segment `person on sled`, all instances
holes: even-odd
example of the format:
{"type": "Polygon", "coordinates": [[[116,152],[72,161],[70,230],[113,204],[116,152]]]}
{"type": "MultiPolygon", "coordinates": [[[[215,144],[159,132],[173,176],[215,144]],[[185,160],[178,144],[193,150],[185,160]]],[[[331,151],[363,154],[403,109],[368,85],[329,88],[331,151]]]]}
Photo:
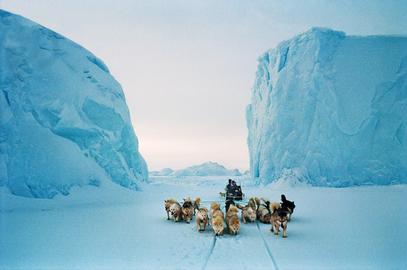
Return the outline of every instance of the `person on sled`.
{"type": "Polygon", "coordinates": [[[226,197],[227,201],[229,199],[242,200],[243,195],[242,192],[241,187],[237,185],[235,181],[229,178],[228,183],[225,189],[226,191],[226,197]]]}

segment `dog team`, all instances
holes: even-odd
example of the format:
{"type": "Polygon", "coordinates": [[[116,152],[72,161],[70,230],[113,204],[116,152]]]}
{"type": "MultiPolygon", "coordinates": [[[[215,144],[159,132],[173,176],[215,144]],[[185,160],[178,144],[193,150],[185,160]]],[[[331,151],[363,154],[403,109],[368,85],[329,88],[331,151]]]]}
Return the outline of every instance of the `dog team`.
{"type": "Polygon", "coordinates": [[[234,235],[238,234],[240,227],[240,223],[238,215],[239,209],[241,210],[241,221],[245,224],[248,222],[254,222],[257,220],[263,223],[271,224],[271,232],[278,235],[281,227],[283,232],[282,237],[287,238],[287,223],[289,222],[294,211],[295,205],[294,201],[288,201],[283,193],[281,196],[281,202],[271,202],[267,199],[254,197],[250,198],[246,206],[237,204],[232,200],[226,200],[225,205],[226,215],[222,212],[220,204],[216,202],[212,202],[210,208],[210,212],[204,207],[200,207],[201,199],[198,197],[193,201],[189,198],[184,199],[182,205],[174,199],[168,199],[164,201],[164,205],[168,220],[172,219],[176,222],[183,221],[190,223],[194,215],[196,215],[196,225],[198,231],[204,231],[210,223],[215,235],[223,235],[226,228],[230,234],[234,235]]]}

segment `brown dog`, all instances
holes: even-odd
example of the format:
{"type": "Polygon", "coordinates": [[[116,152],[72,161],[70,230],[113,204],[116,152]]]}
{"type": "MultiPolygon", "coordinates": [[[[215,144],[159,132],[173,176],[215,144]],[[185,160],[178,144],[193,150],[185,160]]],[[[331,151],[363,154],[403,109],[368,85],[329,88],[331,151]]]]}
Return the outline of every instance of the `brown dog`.
{"type": "Polygon", "coordinates": [[[209,217],[208,216],[208,211],[206,208],[202,207],[203,208],[199,208],[196,217],[196,222],[198,231],[204,231],[206,228],[208,221],[209,217]]]}
{"type": "Polygon", "coordinates": [[[226,215],[226,221],[229,231],[230,234],[234,235],[238,234],[240,228],[240,224],[238,216],[238,208],[234,205],[230,205],[226,215]]]}
{"type": "Polygon", "coordinates": [[[181,211],[182,211],[182,218],[189,224],[192,219],[194,211],[194,205],[191,199],[190,198],[186,198],[185,200],[184,198],[184,203],[183,203],[181,211]]]}
{"type": "Polygon", "coordinates": [[[214,231],[216,236],[217,235],[223,235],[224,227],[224,215],[222,211],[221,212],[219,203],[213,202],[211,205],[211,222],[212,228],[214,231]]]}

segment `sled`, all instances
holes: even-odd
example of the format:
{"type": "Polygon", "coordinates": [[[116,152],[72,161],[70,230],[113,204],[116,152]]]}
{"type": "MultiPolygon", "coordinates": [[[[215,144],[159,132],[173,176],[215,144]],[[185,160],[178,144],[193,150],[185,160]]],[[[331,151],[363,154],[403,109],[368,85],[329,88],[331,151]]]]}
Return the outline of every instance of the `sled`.
{"type": "Polygon", "coordinates": [[[220,195],[223,199],[224,197],[227,202],[227,200],[242,201],[244,198],[244,194],[241,189],[241,186],[236,186],[235,188],[231,189],[227,189],[226,192],[219,192],[220,195]]]}

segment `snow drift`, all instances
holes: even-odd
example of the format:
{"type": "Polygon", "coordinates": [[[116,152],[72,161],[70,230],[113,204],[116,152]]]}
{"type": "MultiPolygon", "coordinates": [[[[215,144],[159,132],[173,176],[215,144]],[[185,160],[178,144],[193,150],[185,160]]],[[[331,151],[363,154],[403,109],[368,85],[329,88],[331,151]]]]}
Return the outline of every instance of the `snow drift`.
{"type": "Polygon", "coordinates": [[[347,36],[343,33],[326,29],[315,28],[280,44],[260,57],[250,105],[247,109],[247,122],[249,131],[248,142],[252,176],[265,183],[274,181],[289,172],[300,179],[305,179],[313,185],[342,186],[374,184],[407,183],[407,38],[392,36],[347,36]]]}
{"type": "Polygon", "coordinates": [[[238,169],[234,169],[230,170],[226,169],[223,165],[217,164],[219,163],[209,161],[202,164],[193,166],[180,170],[175,171],[170,175],[178,177],[193,176],[241,176],[241,174],[238,169]]]}
{"type": "Polygon", "coordinates": [[[59,193],[67,194],[72,185],[101,185],[103,181],[110,180],[128,188],[136,189],[139,182],[147,180],[148,175],[145,162],[138,151],[138,142],[133,130],[123,92],[118,82],[113,78],[105,64],[91,53],[77,44],[50,30],[22,17],[0,10],[0,78],[1,82],[0,103],[0,186],[6,186],[13,194],[31,197],[45,197],[50,198],[59,193]]]}

